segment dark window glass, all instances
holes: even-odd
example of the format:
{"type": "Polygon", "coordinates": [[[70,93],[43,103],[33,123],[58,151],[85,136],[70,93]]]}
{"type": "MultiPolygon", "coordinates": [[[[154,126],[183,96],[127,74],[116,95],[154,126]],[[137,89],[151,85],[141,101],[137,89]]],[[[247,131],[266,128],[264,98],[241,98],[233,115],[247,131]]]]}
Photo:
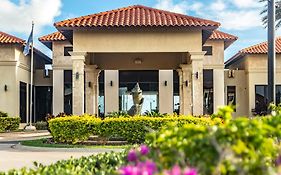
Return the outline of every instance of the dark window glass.
{"type": "Polygon", "coordinates": [[[259,115],[261,115],[266,114],[267,110],[267,105],[268,101],[267,96],[267,86],[265,85],[256,85],[255,88],[255,113],[259,115]]]}
{"type": "Polygon", "coordinates": [[[35,106],[36,117],[36,121],[44,121],[47,114],[51,114],[52,110],[52,87],[48,86],[36,86],[35,89],[35,99],[36,103],[35,106]]]}
{"type": "Polygon", "coordinates": [[[119,110],[124,111],[128,111],[131,107],[133,104],[132,96],[130,94],[131,90],[135,87],[136,83],[139,83],[140,88],[141,88],[144,100],[142,108],[142,114],[146,111],[158,111],[158,101],[159,71],[153,71],[149,70],[141,71],[137,71],[133,70],[135,71],[119,71],[119,110]]]}
{"type": "Polygon", "coordinates": [[[204,55],[213,55],[213,50],[212,46],[203,46],[203,49],[201,50],[206,51],[206,54],[204,55]]]}
{"type": "Polygon", "coordinates": [[[64,73],[64,113],[68,114],[72,114],[72,71],[70,70],[65,70],[64,73]]]}
{"type": "Polygon", "coordinates": [[[98,79],[99,85],[99,92],[98,105],[98,109],[99,115],[100,117],[104,117],[105,104],[103,103],[105,102],[104,99],[104,71],[102,70],[99,75],[98,79]]]}
{"type": "Polygon", "coordinates": [[[73,51],[73,47],[64,47],[64,56],[72,56],[68,53],[71,52],[73,51]]]}
{"type": "Polygon", "coordinates": [[[227,103],[228,105],[233,104],[231,105],[236,105],[236,86],[227,86],[227,103]]]}
{"type": "Polygon", "coordinates": [[[20,113],[21,123],[26,123],[27,105],[27,84],[23,82],[20,82],[20,113]]]}
{"type": "Polygon", "coordinates": [[[276,88],[276,104],[280,104],[281,102],[281,85],[277,85],[276,88]]]}
{"type": "Polygon", "coordinates": [[[174,110],[173,108],[174,112],[175,113],[179,114],[180,107],[179,96],[179,76],[177,71],[175,69],[173,72],[173,83],[174,81],[173,88],[173,94],[174,110]]]}
{"type": "Polygon", "coordinates": [[[204,87],[203,91],[204,95],[203,103],[204,107],[204,114],[213,114],[213,82],[213,70],[204,70],[203,73],[203,81],[204,87]]]}

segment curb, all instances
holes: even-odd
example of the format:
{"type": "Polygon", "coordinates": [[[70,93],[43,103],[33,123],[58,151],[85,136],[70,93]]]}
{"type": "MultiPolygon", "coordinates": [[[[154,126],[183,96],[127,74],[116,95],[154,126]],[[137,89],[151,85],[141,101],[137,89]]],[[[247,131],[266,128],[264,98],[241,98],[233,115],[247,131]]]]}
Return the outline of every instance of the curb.
{"type": "Polygon", "coordinates": [[[11,148],[17,151],[24,151],[41,152],[92,152],[94,154],[98,153],[111,152],[120,152],[124,150],[125,149],[117,148],[55,148],[41,147],[25,146],[18,143],[19,144],[12,145],[11,148]]]}

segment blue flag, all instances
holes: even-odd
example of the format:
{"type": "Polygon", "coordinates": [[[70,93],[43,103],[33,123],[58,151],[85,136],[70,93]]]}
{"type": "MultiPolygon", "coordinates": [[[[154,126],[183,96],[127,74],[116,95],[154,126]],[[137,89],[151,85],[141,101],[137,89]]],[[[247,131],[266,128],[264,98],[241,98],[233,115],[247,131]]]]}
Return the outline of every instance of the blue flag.
{"type": "Polygon", "coordinates": [[[32,29],[26,44],[23,51],[23,54],[26,56],[29,54],[30,46],[33,45],[33,29],[34,25],[32,22],[32,29]]]}

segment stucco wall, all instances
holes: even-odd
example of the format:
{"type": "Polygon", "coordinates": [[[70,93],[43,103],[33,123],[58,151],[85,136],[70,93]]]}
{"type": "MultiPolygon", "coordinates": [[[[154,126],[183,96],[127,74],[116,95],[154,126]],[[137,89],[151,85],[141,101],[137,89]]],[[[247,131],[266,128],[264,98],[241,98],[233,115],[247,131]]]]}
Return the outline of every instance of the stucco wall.
{"type": "Polygon", "coordinates": [[[99,52],[174,52],[201,51],[202,43],[202,31],[152,31],[116,31],[112,32],[98,31],[73,31],[73,41],[74,51],[99,52]]]}
{"type": "Polygon", "coordinates": [[[72,65],[71,56],[64,56],[64,47],[68,47],[67,46],[71,47],[72,45],[67,41],[56,41],[58,42],[53,42],[53,66],[54,68],[63,69],[72,69],[72,65]]]}
{"type": "Polygon", "coordinates": [[[212,69],[212,66],[224,66],[224,41],[220,40],[212,41],[214,40],[209,40],[203,45],[206,46],[212,46],[212,55],[205,55],[203,62],[205,68],[206,67],[211,67],[212,69]]]}
{"type": "Polygon", "coordinates": [[[241,116],[248,116],[249,114],[248,95],[248,91],[247,84],[248,86],[247,80],[247,76],[246,71],[242,70],[235,70],[234,73],[234,78],[229,78],[228,75],[228,70],[225,70],[224,74],[225,88],[225,100],[227,103],[227,86],[236,86],[236,112],[232,115],[236,117],[241,116]]]}

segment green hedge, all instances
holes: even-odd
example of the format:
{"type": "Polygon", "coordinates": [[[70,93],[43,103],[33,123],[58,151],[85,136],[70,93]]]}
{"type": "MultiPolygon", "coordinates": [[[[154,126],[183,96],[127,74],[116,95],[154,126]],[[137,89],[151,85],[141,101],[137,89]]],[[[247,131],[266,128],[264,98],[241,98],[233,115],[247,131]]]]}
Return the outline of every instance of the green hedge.
{"type": "Polygon", "coordinates": [[[84,157],[77,159],[72,159],[59,161],[53,164],[46,166],[36,163],[36,168],[29,169],[27,168],[23,168],[19,170],[11,170],[8,172],[0,172],[0,175],[94,175],[118,175],[117,171],[119,167],[127,163],[126,154],[128,153],[122,152],[116,153],[110,152],[112,153],[106,153],[84,157]]]}
{"type": "Polygon", "coordinates": [[[101,119],[87,115],[83,115],[85,116],[75,116],[59,117],[52,119],[48,121],[50,130],[52,135],[55,142],[68,143],[77,143],[77,142],[86,140],[90,137],[89,136],[93,134],[93,131],[96,131],[98,127],[101,120],[101,119]]]}
{"type": "Polygon", "coordinates": [[[19,127],[20,121],[20,117],[0,117],[0,132],[9,131],[13,131],[18,129],[19,127]]]}
{"type": "MultiPolygon", "coordinates": [[[[216,122],[210,118],[202,117],[182,116],[176,117],[172,116],[164,117],[148,117],[142,116],[130,117],[106,118],[103,120],[89,116],[85,115],[80,117],[76,116],[61,117],[49,120],[49,126],[53,137],[56,142],[67,142],[76,143],[80,141],[83,141],[88,139],[90,135],[98,135],[102,137],[109,138],[121,138],[131,143],[140,143],[144,142],[146,134],[153,130],[157,130],[171,122],[176,122],[178,126],[188,123],[200,124],[205,125],[212,125],[216,122]]],[[[219,119],[218,122],[222,122],[219,119]]]]}

